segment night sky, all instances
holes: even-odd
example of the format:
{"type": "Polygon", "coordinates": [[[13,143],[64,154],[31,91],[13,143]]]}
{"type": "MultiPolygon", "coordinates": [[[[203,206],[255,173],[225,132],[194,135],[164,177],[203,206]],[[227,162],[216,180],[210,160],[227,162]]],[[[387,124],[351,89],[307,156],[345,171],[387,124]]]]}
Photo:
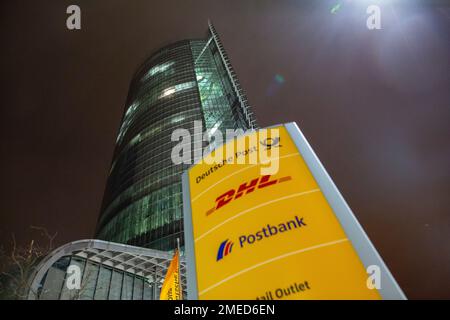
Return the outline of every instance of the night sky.
{"type": "Polygon", "coordinates": [[[57,245],[93,236],[119,125],[131,77],[139,64],[160,47],[178,40],[205,37],[208,17],[213,21],[261,126],[296,121],[404,291],[409,298],[450,298],[450,79],[449,74],[450,40],[450,8],[433,1],[427,6],[420,6],[414,1],[351,1],[181,0],[147,1],[141,0],[31,1],[9,0],[0,3],[1,183],[0,239],[3,245],[8,246],[13,232],[21,244],[36,237],[29,226],[41,226],[58,233],[57,245]],[[366,6],[372,2],[381,3],[382,29],[371,31],[366,28],[366,6]],[[80,5],[82,13],[82,30],[72,32],[66,28],[66,7],[71,4],[80,5]],[[343,3],[334,15],[329,11],[338,2],[343,3]]]}

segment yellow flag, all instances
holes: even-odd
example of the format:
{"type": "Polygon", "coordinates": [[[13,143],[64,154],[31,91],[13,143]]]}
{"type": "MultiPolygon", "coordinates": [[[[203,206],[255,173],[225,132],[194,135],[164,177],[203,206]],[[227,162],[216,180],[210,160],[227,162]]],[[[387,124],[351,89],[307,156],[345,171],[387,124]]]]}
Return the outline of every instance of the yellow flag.
{"type": "Polygon", "coordinates": [[[177,249],[167,271],[166,277],[160,292],[160,300],[182,300],[182,291],[180,279],[179,258],[179,253],[177,249]]]}

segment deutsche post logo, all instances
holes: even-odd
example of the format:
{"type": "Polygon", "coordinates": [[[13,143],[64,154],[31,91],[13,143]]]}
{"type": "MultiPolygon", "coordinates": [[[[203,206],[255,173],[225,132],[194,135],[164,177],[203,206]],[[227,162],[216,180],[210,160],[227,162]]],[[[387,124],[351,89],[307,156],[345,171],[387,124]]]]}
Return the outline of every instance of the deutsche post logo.
{"type": "Polygon", "coordinates": [[[272,148],[276,148],[281,147],[280,142],[280,137],[275,137],[273,138],[269,137],[260,141],[260,144],[266,148],[266,150],[271,150],[272,148]]]}

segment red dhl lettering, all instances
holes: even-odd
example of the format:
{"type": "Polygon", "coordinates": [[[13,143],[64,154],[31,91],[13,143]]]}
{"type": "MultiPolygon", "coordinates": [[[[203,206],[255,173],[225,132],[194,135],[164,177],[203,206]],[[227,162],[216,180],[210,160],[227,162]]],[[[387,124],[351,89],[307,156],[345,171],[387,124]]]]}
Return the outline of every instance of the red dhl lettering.
{"type": "Polygon", "coordinates": [[[274,177],[270,175],[265,175],[260,177],[253,179],[247,182],[242,183],[238,188],[229,190],[218,197],[216,199],[214,207],[210,209],[206,212],[206,215],[210,215],[215,211],[219,209],[233,201],[238,199],[245,195],[248,195],[256,190],[275,185],[275,184],[291,180],[291,176],[287,176],[277,179],[270,179],[274,177]]]}

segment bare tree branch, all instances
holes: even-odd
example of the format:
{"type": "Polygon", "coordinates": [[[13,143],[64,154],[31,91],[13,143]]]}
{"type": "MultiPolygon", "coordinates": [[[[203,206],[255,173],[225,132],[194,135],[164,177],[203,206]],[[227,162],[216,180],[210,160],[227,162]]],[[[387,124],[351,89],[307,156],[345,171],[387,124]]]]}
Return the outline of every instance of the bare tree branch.
{"type": "Polygon", "coordinates": [[[9,255],[2,247],[0,251],[0,299],[23,299],[27,297],[30,290],[28,286],[30,278],[38,262],[44,257],[50,253],[53,248],[53,243],[58,233],[51,235],[45,228],[41,227],[31,226],[31,229],[39,231],[44,240],[45,245],[41,246],[33,239],[26,246],[18,246],[14,232],[11,234],[12,240],[11,248],[9,255]]]}

